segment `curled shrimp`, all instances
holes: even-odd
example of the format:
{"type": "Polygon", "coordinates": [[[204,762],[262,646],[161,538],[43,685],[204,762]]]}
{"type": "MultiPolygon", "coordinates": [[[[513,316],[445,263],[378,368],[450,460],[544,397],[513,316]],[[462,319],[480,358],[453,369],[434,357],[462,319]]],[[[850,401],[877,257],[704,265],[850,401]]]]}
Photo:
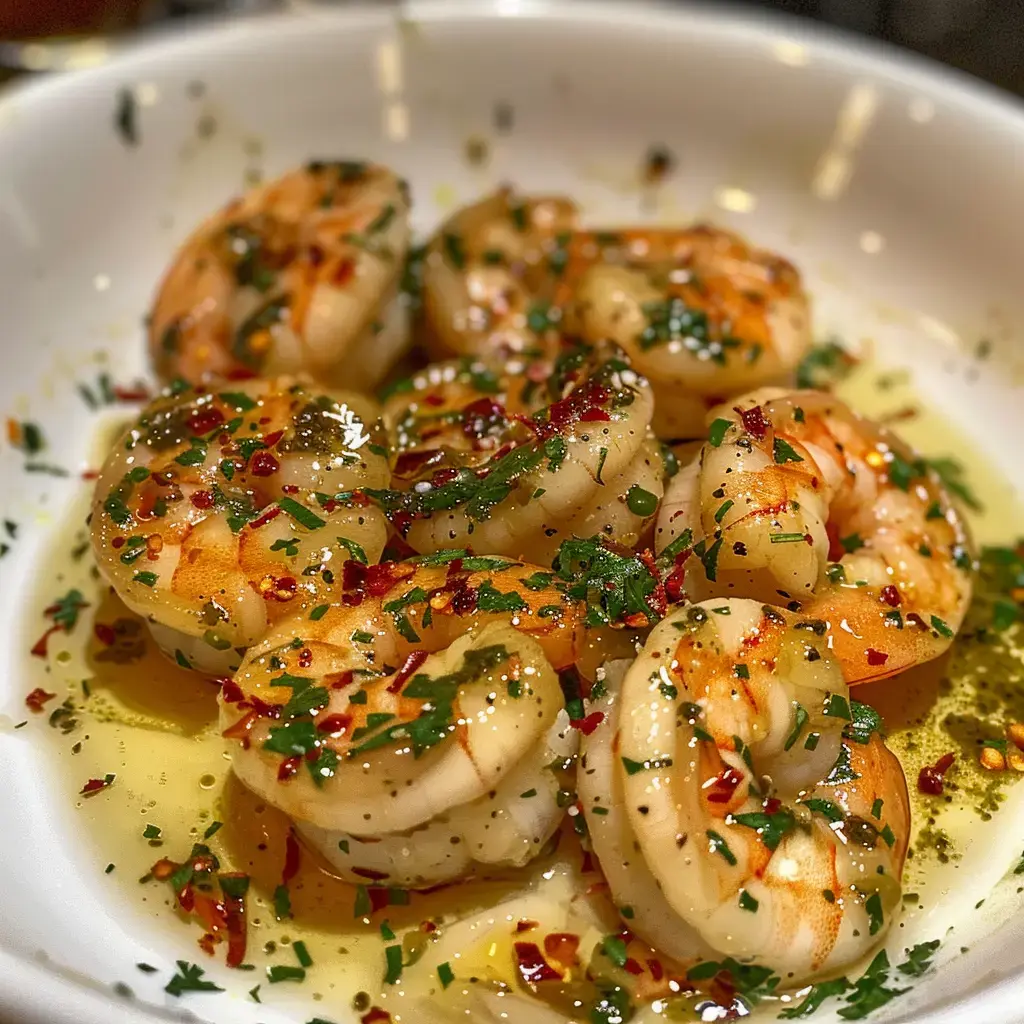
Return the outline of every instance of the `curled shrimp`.
{"type": "Polygon", "coordinates": [[[613,673],[598,706],[605,718],[584,743],[579,784],[583,810],[617,904],[633,911],[625,926],[657,946],[669,941],[680,958],[704,955],[702,945],[736,958],[754,958],[794,981],[850,965],[884,937],[899,904],[909,825],[909,800],[900,761],[883,745],[877,713],[849,701],[840,666],[806,619],[749,600],[717,599],[678,609],[656,626],[618,688],[613,673]]]}
{"type": "Polygon", "coordinates": [[[166,274],[155,299],[149,325],[150,353],[158,374],[166,380],[184,379],[194,384],[217,379],[302,372],[323,383],[364,390],[375,385],[401,353],[408,339],[407,312],[398,291],[409,241],[407,187],[393,172],[379,165],[350,161],[315,161],[246,193],[209,218],[184,242],[166,274]]]}
{"type": "Polygon", "coordinates": [[[130,608],[147,619],[154,638],[169,655],[217,675],[240,661],[234,650],[255,644],[271,624],[323,601],[338,568],[347,558],[377,561],[387,539],[387,521],[377,508],[336,503],[330,495],[387,483],[389,473],[376,406],[365,397],[320,391],[284,378],[238,382],[222,391],[169,390],[149,405],[114,446],[97,480],[91,516],[92,545],[102,574],[130,608]]]}
{"type": "Polygon", "coordinates": [[[698,456],[674,477],[658,520],[656,543],[661,552],[668,548],[685,573],[685,590],[690,599],[729,595],[748,597],[797,609],[819,624],[851,685],[891,675],[943,653],[960,627],[970,600],[973,561],[965,525],[935,473],[891,432],[856,415],[838,399],[820,392],[764,389],[711,412],[710,438],[698,456]]]}
{"type": "Polygon", "coordinates": [[[570,729],[556,670],[573,662],[579,642],[577,608],[532,566],[455,551],[421,560],[370,566],[347,564],[341,600],[315,621],[303,615],[279,624],[247,657],[221,695],[221,724],[233,744],[233,770],[244,784],[294,819],[299,830],[347,878],[423,887],[460,876],[478,864],[522,865],[538,854],[563,818],[558,774],[545,766],[575,753],[575,731],[570,729]]]}
{"type": "Polygon", "coordinates": [[[663,460],[649,429],[652,404],[648,384],[614,354],[601,355],[579,348],[569,350],[553,364],[541,364],[541,375],[534,373],[535,364],[514,360],[495,373],[471,362],[433,366],[403,385],[385,404],[385,417],[392,432],[394,472],[391,490],[373,495],[415,551],[431,552],[457,546],[549,564],[563,539],[600,534],[632,547],[650,521],[663,491],[663,460]]]}
{"type": "Polygon", "coordinates": [[[794,369],[811,343],[809,302],[796,269],[779,255],[751,247],[736,234],[704,224],[685,229],[635,228],[611,233],[579,232],[572,239],[568,268],[555,303],[564,308],[563,329],[589,343],[611,340],[627,353],[634,367],[649,379],[655,396],[655,431],[660,437],[685,438],[699,435],[708,405],[724,397],[770,383],[781,383],[794,369]]]}
{"type": "Polygon", "coordinates": [[[433,348],[438,355],[502,356],[539,347],[550,328],[543,296],[552,294],[567,258],[567,246],[577,221],[576,207],[567,197],[519,196],[506,188],[454,213],[429,243],[423,267],[423,300],[433,348]]]}

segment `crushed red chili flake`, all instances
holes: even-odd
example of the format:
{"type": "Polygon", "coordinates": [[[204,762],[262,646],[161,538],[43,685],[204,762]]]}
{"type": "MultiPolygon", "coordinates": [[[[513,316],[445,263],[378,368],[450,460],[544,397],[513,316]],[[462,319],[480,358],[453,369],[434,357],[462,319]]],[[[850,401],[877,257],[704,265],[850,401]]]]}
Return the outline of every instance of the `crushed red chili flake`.
{"type": "Polygon", "coordinates": [[[407,656],[403,665],[387,688],[389,693],[397,693],[401,690],[405,683],[424,662],[428,656],[425,650],[419,649],[412,652],[407,656]]]}
{"type": "Polygon", "coordinates": [[[140,383],[137,383],[130,387],[115,385],[112,390],[115,398],[119,402],[128,403],[147,402],[151,397],[151,392],[146,386],[140,383]]]}
{"type": "Polygon", "coordinates": [[[660,981],[664,976],[664,970],[662,965],[659,960],[652,958],[648,958],[646,961],[647,968],[652,977],[656,981],[660,981]]]}
{"type": "Polygon", "coordinates": [[[273,448],[281,440],[284,435],[284,430],[277,430],[264,436],[263,441],[267,448],[273,448]]]}
{"type": "Polygon", "coordinates": [[[956,759],[954,753],[950,752],[943,755],[932,765],[923,766],[920,770],[918,778],[918,789],[921,793],[938,796],[944,793],[944,776],[956,759]]]}
{"type": "Polygon", "coordinates": [[[748,410],[743,410],[738,406],[733,409],[740,417],[743,426],[746,431],[758,440],[763,440],[770,426],[760,405],[748,410]]]}
{"type": "Polygon", "coordinates": [[[188,419],[188,426],[193,435],[207,435],[225,422],[224,414],[214,406],[210,405],[194,410],[188,419]]]}
{"type": "Polygon", "coordinates": [[[566,968],[573,966],[577,961],[577,952],[581,941],[579,936],[571,933],[550,933],[544,937],[544,954],[566,968]]]}
{"type": "Polygon", "coordinates": [[[866,653],[867,662],[871,666],[879,666],[883,665],[888,661],[889,655],[885,653],[872,648],[867,648],[866,653]]]}
{"type": "Polygon", "coordinates": [[[231,678],[225,677],[219,680],[223,700],[227,703],[240,703],[244,698],[244,693],[239,685],[231,678]]]}
{"type": "Polygon", "coordinates": [[[92,481],[98,479],[99,475],[99,471],[95,470],[84,470],[80,475],[82,480],[87,481],[92,481]]]}
{"type": "Polygon", "coordinates": [[[197,508],[201,510],[208,510],[214,507],[215,503],[215,499],[212,491],[204,490],[199,490],[194,492],[190,496],[190,502],[197,508]]]}
{"type": "Polygon", "coordinates": [[[374,1006],[364,1015],[360,1019],[360,1024],[385,1024],[392,1021],[391,1014],[379,1007],[374,1006]]]}
{"type": "Polygon", "coordinates": [[[115,780],[115,775],[111,773],[100,779],[89,779],[80,791],[80,795],[87,796],[93,795],[111,786],[115,780]]]}
{"type": "Polygon", "coordinates": [[[538,921],[527,919],[522,919],[517,922],[515,931],[518,934],[531,930],[540,926],[538,921]]]}
{"type": "Polygon", "coordinates": [[[643,967],[635,958],[629,957],[624,964],[624,969],[629,973],[633,975],[640,975],[644,973],[643,967]]]}
{"type": "Polygon", "coordinates": [[[256,519],[249,523],[249,528],[254,530],[262,527],[266,525],[279,515],[281,511],[280,507],[276,505],[271,505],[256,519]]]}
{"type": "Polygon", "coordinates": [[[590,736],[604,720],[605,717],[603,712],[592,712],[582,719],[571,721],[572,727],[576,728],[585,736],[590,736]]]}
{"type": "Polygon", "coordinates": [[[705,799],[710,803],[727,804],[732,798],[737,788],[743,780],[743,775],[731,766],[726,766],[712,781],[704,790],[705,799]]]}
{"type": "Polygon", "coordinates": [[[546,981],[560,981],[562,976],[550,966],[536,943],[516,942],[514,948],[516,959],[516,965],[520,975],[524,982],[531,985],[546,981]]]}
{"type": "Polygon", "coordinates": [[[880,593],[881,600],[888,605],[894,608],[899,607],[901,600],[901,595],[897,587],[891,584],[883,587],[880,593]]]}
{"type": "Polygon", "coordinates": [[[343,713],[339,713],[318,719],[316,726],[318,732],[334,736],[338,736],[344,733],[352,722],[352,716],[343,713]]]}
{"type": "Polygon", "coordinates": [[[302,668],[308,668],[312,664],[313,656],[311,649],[307,647],[300,650],[298,657],[298,665],[302,668]]]}
{"type": "Polygon", "coordinates": [[[48,628],[30,650],[31,655],[44,658],[48,656],[48,640],[54,633],[63,631],[62,625],[55,625],[48,628]]]}
{"type": "Polygon", "coordinates": [[[279,766],[277,774],[277,782],[285,782],[290,779],[297,773],[302,760],[301,755],[294,755],[284,759],[279,766]]]}
{"type": "Polygon", "coordinates": [[[270,452],[263,450],[259,450],[254,453],[250,461],[249,470],[252,475],[259,477],[268,477],[278,472],[280,468],[279,462],[270,452]]]}
{"type": "Polygon", "coordinates": [[[282,872],[282,884],[287,885],[298,872],[300,864],[300,847],[293,831],[289,830],[286,840],[285,860],[282,872]]]}
{"type": "Polygon", "coordinates": [[[48,692],[38,686],[28,694],[25,699],[26,706],[35,713],[41,713],[44,709],[44,705],[49,701],[55,698],[57,694],[48,692]]]}

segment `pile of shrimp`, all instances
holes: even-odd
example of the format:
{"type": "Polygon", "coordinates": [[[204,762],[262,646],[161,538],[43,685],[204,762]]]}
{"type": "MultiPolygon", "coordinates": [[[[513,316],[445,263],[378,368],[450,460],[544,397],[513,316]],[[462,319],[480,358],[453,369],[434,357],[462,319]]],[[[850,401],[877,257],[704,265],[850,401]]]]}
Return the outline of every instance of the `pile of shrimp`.
{"type": "Polygon", "coordinates": [[[892,676],[943,653],[958,632],[971,596],[972,548],[956,504],[924,460],[827,392],[794,389],[793,372],[812,342],[810,305],[795,267],[717,227],[585,229],[570,198],[498,192],[454,213],[422,249],[409,250],[409,189],[389,168],[350,160],[313,162],[228,204],[186,240],[160,285],[149,324],[154,367],[169,386],[117,440],[97,482],[91,533],[100,571],[172,658],[220,678],[220,723],[238,779],[292,819],[300,839],[342,878],[416,889],[522,867],[550,848],[570,813],[602,870],[624,931],[686,966],[725,956],[767,964],[792,984],[847,969],[881,941],[897,915],[911,819],[905,779],[876,712],[851,698],[850,687],[892,676]]]}

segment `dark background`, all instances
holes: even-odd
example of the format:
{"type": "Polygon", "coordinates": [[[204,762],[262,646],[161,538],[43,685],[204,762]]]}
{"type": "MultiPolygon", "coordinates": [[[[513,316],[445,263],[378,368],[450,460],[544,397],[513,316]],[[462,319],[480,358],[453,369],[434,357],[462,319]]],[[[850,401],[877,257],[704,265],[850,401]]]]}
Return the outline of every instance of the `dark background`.
{"type": "MultiPolygon", "coordinates": [[[[772,8],[881,38],[954,66],[1024,96],[1024,0],[705,0],[705,6],[724,7],[772,8]]],[[[0,0],[0,40],[104,31],[128,31],[135,27],[171,18],[186,19],[225,9],[243,11],[283,5],[286,0],[0,0]]]]}

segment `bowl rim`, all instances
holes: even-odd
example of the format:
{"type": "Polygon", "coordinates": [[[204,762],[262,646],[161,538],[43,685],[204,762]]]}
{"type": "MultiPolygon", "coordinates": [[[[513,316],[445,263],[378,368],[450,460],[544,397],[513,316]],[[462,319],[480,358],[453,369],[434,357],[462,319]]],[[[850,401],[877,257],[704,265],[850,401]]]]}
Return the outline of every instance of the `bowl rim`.
{"type": "MultiPolygon", "coordinates": [[[[563,27],[586,23],[670,31],[684,37],[749,48],[773,42],[790,42],[805,47],[813,62],[829,65],[849,76],[868,75],[908,88],[982,120],[987,129],[1024,138],[1024,104],[1014,95],[975,76],[899,46],[784,12],[736,7],[724,10],[690,0],[386,0],[360,0],[333,7],[317,7],[315,0],[292,0],[293,8],[232,19],[221,15],[147,28],[129,41],[109,40],[109,55],[98,65],[54,73],[30,74],[0,91],[0,151],[5,144],[3,114],[13,107],[30,112],[42,112],[85,84],[122,85],[151,63],[217,52],[258,38],[299,39],[324,26],[388,27],[406,21],[439,24],[542,20],[563,27]]],[[[137,1024],[165,1024],[170,1020],[210,1021],[199,1007],[177,1008],[127,1001],[106,987],[37,954],[0,945],[0,1011],[15,1011],[20,1024],[109,1024],[111,1018],[137,1024]]],[[[896,1018],[926,1024],[954,1024],[976,1008],[1007,1024],[1024,1021],[1018,977],[1008,977],[936,1010],[896,1018]]]]}

